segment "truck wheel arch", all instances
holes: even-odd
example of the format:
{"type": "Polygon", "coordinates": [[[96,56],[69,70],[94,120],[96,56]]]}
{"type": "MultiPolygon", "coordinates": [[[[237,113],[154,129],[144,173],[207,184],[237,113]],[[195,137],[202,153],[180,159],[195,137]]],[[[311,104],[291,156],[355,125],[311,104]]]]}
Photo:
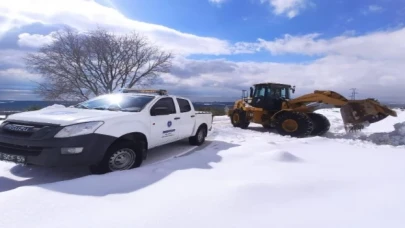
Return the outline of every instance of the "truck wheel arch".
{"type": "Polygon", "coordinates": [[[142,134],[144,133],[136,132],[132,132],[134,133],[129,133],[122,136],[116,139],[113,143],[113,144],[118,141],[123,140],[128,140],[136,142],[143,141],[145,146],[144,151],[143,157],[145,160],[147,156],[148,142],[146,135],[142,134]]]}
{"type": "Polygon", "coordinates": [[[207,124],[203,123],[197,129],[193,136],[189,137],[189,144],[195,146],[199,146],[203,143],[205,142],[205,137],[207,137],[208,133],[208,128],[207,124]],[[205,131],[204,132],[204,136],[201,138],[200,139],[198,135],[201,130],[205,131]]]}
{"type": "Polygon", "coordinates": [[[196,132],[197,134],[198,129],[203,128],[205,128],[205,136],[209,135],[208,134],[208,128],[207,124],[203,123],[197,128],[196,132]]]}
{"type": "Polygon", "coordinates": [[[130,145],[138,147],[133,149],[137,150],[139,155],[141,154],[142,158],[136,159],[135,164],[135,168],[141,165],[143,160],[145,160],[147,156],[148,143],[147,138],[143,133],[137,132],[132,132],[134,133],[129,133],[115,139],[107,148],[103,155],[102,159],[96,164],[90,166],[90,171],[94,174],[103,174],[110,171],[106,168],[107,166],[107,160],[111,154],[114,150],[114,148],[118,148],[122,145],[130,145]]]}

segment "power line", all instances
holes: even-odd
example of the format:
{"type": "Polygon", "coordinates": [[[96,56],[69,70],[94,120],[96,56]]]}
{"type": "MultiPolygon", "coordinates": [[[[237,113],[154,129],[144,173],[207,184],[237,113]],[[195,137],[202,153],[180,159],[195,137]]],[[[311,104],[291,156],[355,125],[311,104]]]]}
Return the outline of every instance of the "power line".
{"type": "Polygon", "coordinates": [[[358,94],[357,89],[358,88],[353,88],[349,89],[353,91],[352,92],[350,98],[353,100],[355,100],[356,94],[358,94]]]}

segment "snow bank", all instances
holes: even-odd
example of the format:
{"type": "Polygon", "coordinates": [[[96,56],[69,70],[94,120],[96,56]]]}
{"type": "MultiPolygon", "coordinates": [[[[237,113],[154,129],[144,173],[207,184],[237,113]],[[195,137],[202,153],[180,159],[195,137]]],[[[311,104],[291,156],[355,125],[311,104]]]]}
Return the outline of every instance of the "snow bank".
{"type": "MultiPolygon", "coordinates": [[[[39,228],[104,227],[131,227],[138,226],[143,228],[180,227],[206,228],[211,227],[253,227],[257,228],[280,227],[286,228],[305,227],[317,228],[358,227],[376,228],[385,227],[402,228],[405,221],[403,214],[405,210],[405,185],[402,180],[405,178],[404,153],[396,153],[403,150],[387,148],[363,148],[331,140],[321,140],[314,138],[297,140],[272,134],[250,130],[235,129],[229,126],[216,127],[217,134],[209,140],[212,142],[199,151],[167,162],[147,166],[134,170],[97,176],[87,176],[67,181],[19,188],[0,193],[0,209],[3,213],[0,226],[5,228],[30,226],[39,228]]],[[[5,181],[0,178],[0,185],[5,181]]]]}
{"type": "Polygon", "coordinates": [[[389,133],[382,132],[378,133],[374,133],[366,137],[362,137],[362,139],[370,141],[379,145],[384,145],[382,144],[396,146],[405,145],[405,122],[400,123],[394,124],[394,131],[388,132],[389,133]]]}
{"type": "Polygon", "coordinates": [[[360,140],[377,144],[378,145],[385,145],[400,146],[405,145],[405,136],[403,132],[405,116],[405,112],[399,109],[394,109],[397,113],[399,117],[393,117],[389,116],[386,118],[376,123],[370,125],[358,132],[345,132],[342,119],[340,113],[339,109],[335,108],[336,109],[323,110],[316,111],[323,114],[330,120],[331,124],[330,131],[324,137],[335,139],[346,140],[360,140]]]}
{"type": "MultiPolygon", "coordinates": [[[[389,132],[393,130],[394,130],[394,124],[401,122],[405,119],[405,112],[400,110],[401,109],[393,109],[397,112],[398,116],[399,117],[395,117],[389,116],[381,121],[372,124],[367,127],[361,131],[363,133],[367,135],[377,132],[389,132]]],[[[330,109],[318,110],[317,112],[322,114],[326,116],[329,120],[331,124],[330,131],[332,133],[336,135],[342,135],[346,134],[340,112],[338,108],[332,108],[334,109],[330,109]]]]}
{"type": "Polygon", "coordinates": [[[214,119],[212,119],[216,122],[223,121],[230,121],[230,117],[226,115],[222,115],[224,116],[214,116],[214,119]]]}
{"type": "Polygon", "coordinates": [[[58,104],[54,104],[49,106],[48,106],[41,109],[41,110],[54,109],[62,108],[66,108],[66,106],[58,104]]]}
{"type": "Polygon", "coordinates": [[[269,161],[282,162],[299,162],[303,161],[302,159],[290,152],[285,150],[275,149],[277,150],[272,150],[268,151],[258,154],[258,158],[261,160],[269,162],[269,161]]]}
{"type": "MultiPolygon", "coordinates": [[[[158,163],[149,163],[139,169],[96,176],[80,176],[66,181],[67,171],[60,170],[33,172],[34,168],[17,166],[7,163],[0,163],[0,228],[20,227],[57,228],[86,227],[119,227],[166,228],[191,227],[195,228],[250,227],[261,228],[278,227],[289,228],[302,227],[321,228],[356,227],[379,228],[383,227],[402,228],[405,221],[403,214],[405,210],[405,168],[404,164],[405,156],[403,147],[385,147],[370,143],[365,140],[341,140],[339,113],[332,110],[322,110],[332,122],[330,137],[318,137],[298,139],[281,136],[254,123],[247,129],[233,128],[228,117],[215,117],[213,129],[205,145],[184,156],[158,163]],[[3,188],[8,185],[13,188],[3,188]]],[[[387,118],[380,128],[371,125],[363,136],[373,139],[404,135],[404,116],[402,112],[397,119],[387,118]],[[383,137],[376,135],[388,129],[383,137]]],[[[160,147],[160,155],[170,150],[180,153],[189,148],[186,141],[183,148],[176,144],[160,147]]]]}
{"type": "Polygon", "coordinates": [[[301,161],[301,159],[293,154],[287,151],[280,150],[276,150],[272,152],[272,157],[275,161],[286,162],[296,162],[301,161]]]}

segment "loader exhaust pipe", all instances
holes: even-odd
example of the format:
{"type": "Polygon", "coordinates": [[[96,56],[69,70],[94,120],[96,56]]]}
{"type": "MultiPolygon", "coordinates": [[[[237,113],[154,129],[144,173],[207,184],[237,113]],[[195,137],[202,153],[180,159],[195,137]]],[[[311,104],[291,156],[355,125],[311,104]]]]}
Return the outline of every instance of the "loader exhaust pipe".
{"type": "Polygon", "coordinates": [[[367,99],[363,100],[354,100],[348,101],[348,103],[342,106],[340,110],[346,132],[358,131],[369,125],[380,121],[384,119],[390,115],[396,117],[397,113],[393,110],[373,99],[367,99]]]}

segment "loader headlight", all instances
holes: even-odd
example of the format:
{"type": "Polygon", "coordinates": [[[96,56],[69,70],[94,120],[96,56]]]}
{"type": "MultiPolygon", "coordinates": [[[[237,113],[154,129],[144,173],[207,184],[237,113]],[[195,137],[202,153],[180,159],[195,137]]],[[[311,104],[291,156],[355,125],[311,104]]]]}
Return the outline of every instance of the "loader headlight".
{"type": "Polygon", "coordinates": [[[95,132],[104,122],[100,121],[97,121],[93,122],[89,122],[76,124],[64,127],[64,128],[57,133],[54,137],[57,138],[63,138],[76,136],[90,134],[95,132]]]}

